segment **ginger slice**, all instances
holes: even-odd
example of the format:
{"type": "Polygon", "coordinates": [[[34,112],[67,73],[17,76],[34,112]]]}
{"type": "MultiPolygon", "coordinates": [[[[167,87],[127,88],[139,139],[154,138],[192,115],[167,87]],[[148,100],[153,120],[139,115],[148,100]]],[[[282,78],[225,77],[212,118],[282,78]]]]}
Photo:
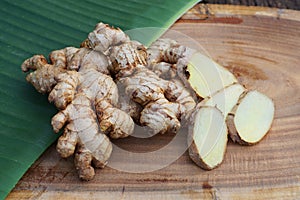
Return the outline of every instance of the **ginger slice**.
{"type": "Polygon", "coordinates": [[[226,149],[228,137],[227,136],[228,131],[226,126],[224,117],[219,109],[212,107],[209,106],[205,107],[201,107],[196,110],[193,117],[194,119],[192,124],[189,128],[188,144],[191,144],[189,148],[189,154],[191,159],[199,166],[204,169],[209,170],[213,169],[220,165],[223,160],[226,149]]]}
{"type": "Polygon", "coordinates": [[[196,52],[188,59],[188,63],[186,67],[184,67],[183,72],[187,81],[193,89],[199,96],[204,98],[210,96],[216,92],[232,84],[237,82],[237,80],[232,73],[209,58],[205,56],[198,52],[196,52]]]}
{"type": "Polygon", "coordinates": [[[218,108],[222,113],[225,118],[226,118],[228,114],[233,108],[237,103],[241,95],[246,89],[241,85],[237,83],[235,83],[217,92],[210,97],[205,98],[205,99],[198,104],[198,106],[214,106],[218,108]]]}
{"type": "Polygon", "coordinates": [[[273,101],[270,98],[259,92],[254,90],[255,91],[249,91],[243,94],[240,98],[238,102],[231,113],[227,117],[227,123],[229,131],[230,136],[233,141],[245,145],[252,145],[260,141],[266,134],[269,130],[271,126],[274,116],[274,110],[275,110],[273,101]]]}

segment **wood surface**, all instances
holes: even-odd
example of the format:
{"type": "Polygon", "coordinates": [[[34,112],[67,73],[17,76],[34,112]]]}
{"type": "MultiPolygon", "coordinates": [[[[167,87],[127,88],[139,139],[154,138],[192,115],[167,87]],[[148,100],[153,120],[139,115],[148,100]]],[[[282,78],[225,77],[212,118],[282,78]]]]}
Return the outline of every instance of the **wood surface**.
{"type": "MultiPolygon", "coordinates": [[[[300,12],[256,7],[208,5],[197,5],[174,24],[170,30],[177,31],[195,40],[205,54],[211,57],[222,65],[230,69],[247,88],[259,90],[273,99],[276,107],[274,123],[268,135],[258,145],[246,147],[229,142],[224,162],[217,169],[210,171],[205,171],[196,166],[190,159],[186,152],[170,165],[159,170],[145,173],[132,173],[124,172],[108,167],[96,170],[96,175],[94,180],[87,182],[80,181],[74,168],[72,158],[66,159],[60,158],[55,149],[55,145],[51,146],[35,163],[27,172],[6,199],[142,199],[296,199],[300,197],[300,56],[300,12]]],[[[164,135],[158,135],[148,139],[130,138],[114,141],[115,144],[129,151],[138,152],[152,151],[160,148],[172,140],[175,135],[168,134],[164,135]]],[[[137,167],[144,163],[129,163],[128,167],[137,167]]],[[[160,154],[153,158],[153,166],[160,154]]]]}
{"type": "Polygon", "coordinates": [[[223,4],[242,5],[253,6],[257,6],[274,7],[279,8],[294,9],[299,10],[300,8],[300,1],[298,0],[205,0],[201,1],[204,3],[217,4],[223,4]]]}

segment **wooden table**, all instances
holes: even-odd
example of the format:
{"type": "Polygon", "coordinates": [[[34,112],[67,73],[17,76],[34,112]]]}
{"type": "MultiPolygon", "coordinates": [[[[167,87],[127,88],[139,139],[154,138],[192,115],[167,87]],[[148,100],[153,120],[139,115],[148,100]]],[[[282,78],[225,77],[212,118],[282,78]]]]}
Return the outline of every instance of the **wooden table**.
{"type": "Polygon", "coordinates": [[[254,6],[258,6],[273,7],[280,8],[291,9],[300,10],[300,1],[294,0],[249,0],[251,1],[247,0],[203,0],[202,2],[206,3],[215,4],[215,3],[220,4],[226,4],[241,5],[254,6]]]}
{"type": "MultiPolygon", "coordinates": [[[[259,90],[274,99],[276,107],[275,119],[270,132],[258,145],[249,147],[241,146],[229,142],[224,162],[219,168],[211,171],[205,171],[197,167],[190,159],[186,152],[172,164],[162,169],[146,173],[127,173],[107,167],[102,170],[96,170],[95,179],[89,182],[80,181],[74,168],[72,159],[62,159],[57,155],[54,144],[41,156],[22,178],[7,199],[128,199],[269,199],[295,199],[300,197],[300,56],[300,12],[294,11],[255,7],[208,5],[197,5],[186,14],[172,26],[171,30],[178,31],[196,40],[210,56],[224,66],[230,69],[247,88],[259,90]]],[[[164,136],[159,135],[147,140],[130,138],[113,142],[128,150],[141,151],[157,149],[166,144],[174,137],[170,133],[164,136]]],[[[139,164],[132,162],[132,166],[139,164]]]]}

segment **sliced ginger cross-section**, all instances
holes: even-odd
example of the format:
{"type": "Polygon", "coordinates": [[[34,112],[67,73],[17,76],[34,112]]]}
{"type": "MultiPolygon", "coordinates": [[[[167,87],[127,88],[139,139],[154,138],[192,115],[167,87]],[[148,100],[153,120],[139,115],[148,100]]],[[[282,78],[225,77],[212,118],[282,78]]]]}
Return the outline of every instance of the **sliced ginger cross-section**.
{"type": "Polygon", "coordinates": [[[188,63],[184,70],[185,76],[188,82],[193,89],[200,97],[204,98],[212,95],[218,91],[234,83],[237,83],[237,80],[234,75],[225,68],[220,65],[204,55],[198,52],[196,52],[189,58],[188,63]]]}
{"type": "Polygon", "coordinates": [[[249,145],[254,144],[260,141],[266,134],[269,130],[271,126],[274,116],[274,111],[275,109],[273,101],[270,98],[259,92],[254,90],[255,91],[249,91],[243,94],[240,98],[237,104],[227,118],[227,122],[231,139],[235,142],[242,144],[249,145]]]}
{"type": "Polygon", "coordinates": [[[194,116],[193,124],[189,127],[189,131],[188,142],[190,144],[189,151],[190,158],[199,166],[204,169],[210,170],[216,167],[222,163],[224,155],[226,150],[227,142],[227,138],[228,133],[224,117],[220,110],[215,107],[200,107],[195,111],[194,116]]]}

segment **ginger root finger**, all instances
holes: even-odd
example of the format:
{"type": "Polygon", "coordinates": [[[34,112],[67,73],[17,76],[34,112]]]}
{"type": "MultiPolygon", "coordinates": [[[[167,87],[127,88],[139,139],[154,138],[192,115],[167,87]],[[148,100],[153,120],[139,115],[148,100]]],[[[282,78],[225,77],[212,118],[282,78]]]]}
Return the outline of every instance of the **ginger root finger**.
{"type": "Polygon", "coordinates": [[[123,77],[131,76],[133,72],[138,65],[142,65],[143,66],[147,64],[146,57],[147,59],[147,54],[146,49],[143,45],[135,41],[130,41],[111,48],[110,51],[110,59],[112,63],[110,70],[111,72],[117,79],[123,77]]]}
{"type": "Polygon", "coordinates": [[[177,74],[177,70],[176,65],[165,62],[161,62],[157,63],[151,63],[147,65],[147,68],[154,72],[156,74],[160,77],[164,79],[169,80],[176,78],[177,74]]]}
{"type": "Polygon", "coordinates": [[[85,68],[89,68],[92,64],[97,71],[102,73],[108,75],[110,74],[108,69],[111,64],[109,58],[101,52],[100,52],[85,48],[80,48],[74,55],[70,61],[68,62],[68,66],[67,66],[69,70],[74,70],[78,71],[79,69],[83,70],[85,68]]]}
{"type": "Polygon", "coordinates": [[[165,95],[166,97],[169,101],[178,103],[183,106],[184,110],[185,111],[181,111],[181,118],[186,119],[184,120],[189,121],[190,116],[194,110],[196,106],[196,102],[192,92],[186,87],[183,84],[179,79],[174,79],[169,81],[168,82],[168,86],[166,90],[165,91],[165,95]]]}
{"type": "Polygon", "coordinates": [[[141,111],[140,123],[149,127],[153,130],[154,134],[161,133],[172,132],[176,133],[179,129],[181,127],[180,120],[179,122],[180,114],[185,111],[183,111],[184,108],[179,104],[171,102],[170,102],[166,99],[163,98],[147,104],[144,108],[142,112],[141,111]]]}
{"type": "Polygon", "coordinates": [[[110,142],[106,142],[110,140],[104,134],[100,134],[100,138],[94,138],[97,140],[94,142],[102,142],[102,145],[101,144],[102,149],[99,149],[97,153],[98,157],[95,157],[92,151],[85,147],[86,146],[79,145],[76,151],[74,159],[74,163],[78,173],[80,179],[87,181],[91,180],[93,179],[95,175],[95,171],[93,167],[91,166],[95,166],[97,168],[104,168],[107,163],[107,159],[108,161],[107,155],[111,155],[112,147],[110,142]],[[104,144],[108,144],[108,146],[103,145],[104,144]]]}
{"type": "Polygon", "coordinates": [[[88,37],[80,46],[85,47],[93,49],[97,51],[103,52],[107,51],[109,47],[113,46],[130,41],[129,37],[120,29],[111,27],[107,24],[100,22],[95,27],[93,31],[89,33],[88,37]]]}
{"type": "Polygon", "coordinates": [[[76,132],[72,131],[72,129],[67,125],[62,136],[59,137],[56,148],[58,152],[61,156],[61,157],[66,158],[74,154],[76,146],[78,142],[78,136],[76,132]]]}
{"type": "Polygon", "coordinates": [[[72,47],[66,47],[66,48],[58,50],[53,51],[49,54],[49,58],[51,62],[55,67],[62,68],[66,69],[68,64],[73,58],[73,57],[79,50],[78,48],[72,47]]]}
{"type": "Polygon", "coordinates": [[[33,72],[30,72],[26,77],[27,82],[31,83],[39,93],[49,93],[57,83],[56,79],[58,75],[65,72],[67,68],[67,63],[79,49],[72,47],[66,47],[66,48],[59,50],[54,51],[49,55],[51,63],[49,64],[46,59],[43,55],[35,55],[31,58],[27,59],[22,63],[21,68],[23,72],[28,72],[29,70],[33,70],[33,72]]]}
{"type": "Polygon", "coordinates": [[[258,143],[267,133],[271,127],[274,116],[274,111],[275,109],[273,101],[268,97],[261,93],[254,90],[245,92],[240,98],[237,104],[229,114],[226,121],[227,121],[230,136],[233,141],[245,145],[252,145],[258,143]]]}
{"type": "Polygon", "coordinates": [[[173,64],[177,62],[179,58],[184,56],[184,52],[181,52],[186,48],[180,45],[174,40],[166,38],[163,39],[159,39],[152,43],[150,47],[147,50],[147,51],[149,55],[148,59],[148,63],[154,63],[165,62],[173,64]],[[180,48],[180,52],[176,50],[175,52],[174,49],[174,48],[182,47],[183,47],[184,48],[180,48]]]}
{"type": "Polygon", "coordinates": [[[163,92],[167,89],[168,82],[160,78],[153,72],[148,69],[142,65],[138,65],[134,70],[131,76],[120,78],[119,82],[124,85],[126,95],[127,95],[134,101],[139,104],[143,107],[140,118],[140,123],[149,126],[156,133],[164,133],[170,131],[177,131],[180,126],[179,118],[184,110],[184,108],[177,103],[167,100],[163,92]]]}
{"type": "Polygon", "coordinates": [[[77,94],[72,103],[67,106],[65,110],[61,111],[52,118],[52,123],[54,131],[58,131],[67,123],[64,134],[60,137],[57,146],[57,150],[62,157],[67,157],[73,154],[76,146],[77,147],[76,156],[79,159],[75,159],[76,167],[78,171],[80,178],[86,180],[90,180],[94,175],[94,170],[91,165],[92,165],[91,160],[96,160],[99,166],[101,162],[103,167],[109,158],[112,150],[112,146],[107,136],[100,131],[99,128],[96,115],[92,107],[91,100],[82,94],[77,94]]]}
{"type": "Polygon", "coordinates": [[[100,128],[102,132],[109,133],[110,137],[115,139],[118,138],[123,138],[128,136],[133,133],[134,129],[134,124],[133,120],[130,116],[130,115],[121,110],[117,108],[112,106],[112,104],[111,104],[105,100],[102,100],[95,105],[96,110],[100,128]]]}
{"type": "Polygon", "coordinates": [[[42,55],[36,55],[24,61],[21,67],[24,72],[26,72],[30,70],[35,70],[27,75],[26,78],[27,82],[31,83],[39,93],[46,93],[50,92],[56,83],[55,76],[56,76],[64,71],[63,69],[54,67],[53,65],[48,64],[46,58],[42,55]]]}
{"type": "MultiPolygon", "coordinates": [[[[142,110],[143,109],[141,105],[135,102],[123,92],[119,95],[119,100],[118,107],[123,111],[126,113],[128,113],[134,121],[135,123],[140,124],[140,114],[142,110]]],[[[124,91],[124,89],[120,88],[121,91],[124,91]]]]}
{"type": "Polygon", "coordinates": [[[73,71],[67,71],[64,73],[60,73],[62,74],[57,75],[56,79],[57,83],[50,93],[49,92],[48,100],[51,104],[53,102],[58,109],[65,109],[68,104],[73,100],[76,93],[76,87],[78,86],[79,82],[79,77],[77,72],[73,71]]]}
{"type": "Polygon", "coordinates": [[[95,171],[93,167],[91,165],[93,158],[92,159],[92,154],[87,150],[85,148],[79,147],[75,154],[74,161],[74,163],[80,179],[85,180],[87,181],[92,180],[95,175],[95,171]]]}

